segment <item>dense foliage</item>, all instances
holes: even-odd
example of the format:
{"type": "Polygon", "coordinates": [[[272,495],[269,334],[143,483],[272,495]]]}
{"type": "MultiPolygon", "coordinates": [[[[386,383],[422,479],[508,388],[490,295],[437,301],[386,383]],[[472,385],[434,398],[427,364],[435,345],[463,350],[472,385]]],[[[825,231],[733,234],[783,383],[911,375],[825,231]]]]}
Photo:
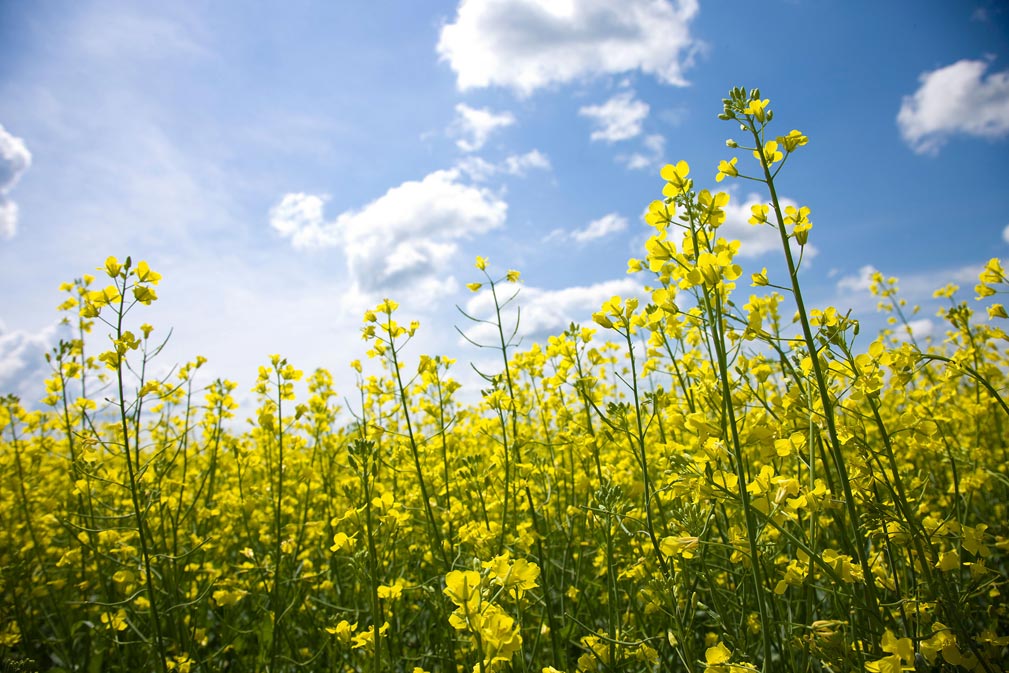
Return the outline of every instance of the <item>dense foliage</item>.
{"type": "Polygon", "coordinates": [[[642,297],[613,297],[594,316],[594,327],[578,326],[520,352],[502,307],[521,298],[515,270],[496,277],[480,257],[471,291],[487,293],[496,310],[470,338],[491,334],[502,359],[475,404],[460,402],[453,361],[441,356],[408,358],[404,347],[420,326],[397,323],[398,305],[389,299],[365,314],[363,332],[377,375],[355,362],[358,384],[350,409],[340,410],[330,374],[320,369],[307,376],[277,355],[258,371],[258,408],[245,427],[234,422],[233,383],[221,379],[201,390],[192,383],[202,357],[160,381],[146,373],[160,348],[155,329],[136,320],[161,277],[146,264],[109,258],[101,269],[109,286],[87,275],[65,285],[65,310],[78,335],[53,350],[44,408],[31,412],[10,395],[0,405],[0,670],[123,671],[691,671],[1000,671],[1009,666],[1006,600],[1009,472],[1006,333],[994,325],[1007,314],[990,296],[1007,288],[1000,261],[989,261],[975,290],[989,314],[979,316],[947,286],[936,293],[949,301],[945,339],[920,344],[910,331],[895,280],[876,275],[872,288],[895,327],[856,350],[857,319],[834,308],[806,308],[797,274],[812,226],[808,207],[781,206],[774,185],[781,167],[808,142],[799,130],[774,137],[772,113],[759,91],[735,89],[722,112],[744,137],[727,145],[753,158],[748,176],[738,158],[720,162],[717,180],[748,178],[764,184],[768,201],[753,208],[751,223],[780,234],[786,275],[753,274],[758,293],[740,300],[738,242],[719,237],[729,195],[696,189],[685,162],[663,168],[663,197],[649,206],[646,255],[628,265],[642,280],[642,297]]]}

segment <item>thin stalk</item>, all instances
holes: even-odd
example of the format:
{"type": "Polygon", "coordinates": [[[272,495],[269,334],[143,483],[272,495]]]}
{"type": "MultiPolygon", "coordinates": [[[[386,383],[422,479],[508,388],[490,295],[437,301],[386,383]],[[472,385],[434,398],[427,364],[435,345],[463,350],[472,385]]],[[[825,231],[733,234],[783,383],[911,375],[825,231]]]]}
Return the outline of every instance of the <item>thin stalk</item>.
{"type": "MultiPolygon", "coordinates": [[[[124,454],[126,459],[131,499],[140,543],[148,597],[155,634],[155,642],[158,659],[162,673],[168,673],[167,656],[161,628],[161,622],[153,580],[153,567],[145,523],[145,519],[139,498],[137,479],[137,473],[140,468],[140,456],[139,437],[137,437],[137,465],[134,467],[130,444],[130,428],[129,419],[126,412],[125,387],[123,376],[123,364],[121,360],[115,367],[118,397],[119,420],[122,436],[124,454]]],[[[123,319],[126,311],[125,304],[126,281],[124,280],[120,296],[115,329],[117,342],[123,335],[123,319]]]]}
{"type": "MultiPolygon", "coordinates": [[[[818,356],[818,351],[811,329],[798,278],[798,270],[792,254],[789,239],[782,214],[782,210],[768,162],[762,151],[758,151],[759,158],[772,203],[778,230],[787,266],[805,344],[810,358],[827,428],[831,455],[845,498],[845,504],[855,544],[855,551],[864,575],[867,579],[865,592],[871,615],[878,625],[880,621],[879,604],[866,554],[866,543],[860,527],[861,518],[851,489],[849,477],[836,426],[833,401],[818,356]]],[[[759,149],[763,147],[762,138],[751,123],[748,127],[759,149]]],[[[872,633],[871,642],[875,642],[877,633],[872,633]]]]}

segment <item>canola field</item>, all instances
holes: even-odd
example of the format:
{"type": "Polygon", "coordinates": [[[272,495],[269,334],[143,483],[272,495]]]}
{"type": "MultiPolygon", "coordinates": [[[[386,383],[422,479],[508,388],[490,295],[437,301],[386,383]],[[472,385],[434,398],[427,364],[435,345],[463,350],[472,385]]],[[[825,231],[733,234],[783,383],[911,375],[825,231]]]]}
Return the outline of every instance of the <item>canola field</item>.
{"type": "MultiPolygon", "coordinates": [[[[520,350],[500,309],[491,323],[500,360],[475,402],[462,401],[455,377],[461,365],[443,356],[413,356],[404,347],[417,330],[438,328],[401,323],[397,302],[386,299],[362,317],[363,352],[379,375],[355,362],[357,391],[335,391],[328,371],[301,372],[295,359],[272,355],[258,373],[258,408],[247,420],[235,418],[234,383],[193,384],[201,357],[160,381],[146,373],[166,330],[142,322],[161,276],[145,262],[109,257],[99,271],[64,284],[63,310],[77,336],[53,349],[41,408],[9,396],[0,399],[0,671],[169,672],[689,672],[1002,671],[1009,668],[1009,426],[1006,312],[998,297],[1009,289],[1000,260],[990,260],[973,288],[937,287],[946,304],[944,336],[924,344],[903,330],[914,310],[900,299],[897,281],[876,275],[872,287],[893,328],[875,336],[859,332],[858,316],[805,304],[797,273],[813,227],[810,207],[781,207],[776,188],[810,140],[798,130],[781,131],[760,91],[732,90],[721,114],[736,133],[716,180],[748,178],[761,182],[767,201],[753,208],[751,224],[780,234],[784,273],[744,277],[734,258],[740,245],[719,235],[729,195],[697,188],[686,162],[666,166],[646,219],[651,234],[641,258],[628,261],[645,298],[613,297],[587,323],[520,350]]],[[[500,308],[518,288],[519,276],[478,257],[470,290],[491,293],[500,308]]]]}

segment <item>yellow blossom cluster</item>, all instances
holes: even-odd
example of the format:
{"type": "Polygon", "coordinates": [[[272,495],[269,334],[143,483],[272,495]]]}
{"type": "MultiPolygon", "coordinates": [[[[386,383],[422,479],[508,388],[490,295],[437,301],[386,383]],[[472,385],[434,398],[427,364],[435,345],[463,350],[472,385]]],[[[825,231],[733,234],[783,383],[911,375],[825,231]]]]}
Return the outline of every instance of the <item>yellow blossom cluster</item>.
{"type": "Polygon", "coordinates": [[[139,320],[160,278],[146,263],[109,257],[99,269],[108,287],[89,274],[60,286],[71,336],[52,349],[42,404],[6,396],[0,399],[0,662],[32,661],[51,671],[490,672],[578,673],[613,672],[1003,671],[1009,667],[1009,354],[1000,295],[1008,289],[1003,259],[984,264],[972,299],[962,300],[955,285],[937,289],[946,333],[929,338],[912,330],[916,309],[901,300],[897,280],[877,274],[870,284],[889,323],[880,335],[860,334],[859,317],[843,307],[806,304],[797,272],[812,232],[809,206],[781,204],[771,186],[810,139],[797,130],[775,136],[772,104],[756,90],[732,89],[721,115],[744,135],[725,144],[740,154],[719,162],[715,181],[747,178],[767,186],[767,200],[751,207],[751,224],[776,230],[782,259],[751,275],[753,288],[740,297],[741,244],[725,232],[730,193],[697,189],[686,161],[666,166],[643,220],[649,239],[627,271],[642,281],[640,293],[607,299],[586,325],[574,324],[540,344],[521,344],[500,308],[521,298],[521,274],[477,257],[478,278],[467,286],[498,308],[472,342],[500,354],[480,393],[462,391],[454,358],[415,352],[419,323],[393,299],[384,299],[362,317],[363,358],[352,362],[353,389],[337,392],[329,371],[303,371],[281,354],[267,357],[250,390],[255,406],[240,423],[235,382],[203,379],[202,356],[155,378],[159,330],[139,320]]]}

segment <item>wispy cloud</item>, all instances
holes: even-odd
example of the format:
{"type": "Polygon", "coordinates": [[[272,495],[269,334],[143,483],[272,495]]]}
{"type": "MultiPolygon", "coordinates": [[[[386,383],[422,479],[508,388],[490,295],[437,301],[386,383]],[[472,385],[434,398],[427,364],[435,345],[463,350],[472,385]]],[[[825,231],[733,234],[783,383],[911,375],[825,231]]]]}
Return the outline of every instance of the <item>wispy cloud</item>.
{"type": "Polygon", "coordinates": [[[484,182],[496,175],[502,174],[518,177],[524,177],[530,170],[550,170],[551,166],[550,159],[536,148],[523,154],[509,155],[500,162],[494,163],[477,156],[467,156],[456,164],[457,168],[468,175],[473,181],[484,182]]]}
{"type": "Polygon", "coordinates": [[[442,28],[437,48],[438,54],[456,73],[458,87],[462,90],[492,86],[508,87],[525,96],[543,87],[600,75],[624,73],[637,70],[654,76],[663,83],[681,86],[686,84],[683,73],[689,68],[698,44],[689,32],[689,22],[698,14],[697,0],[625,0],[617,4],[600,0],[570,0],[547,2],[536,0],[460,0],[455,19],[442,28]]]}
{"type": "Polygon", "coordinates": [[[1002,138],[1009,135],[1009,70],[984,75],[990,63],[980,60],[960,60],[954,64],[920,75],[920,86],[914,94],[903,98],[897,121],[903,139],[916,153],[935,155],[953,134],[962,134],[990,139],[1002,138]]]}
{"type": "Polygon", "coordinates": [[[844,293],[866,293],[870,291],[873,275],[878,272],[877,268],[871,265],[864,265],[854,274],[843,276],[835,283],[838,290],[844,293]]]}
{"type": "Polygon", "coordinates": [[[455,106],[457,117],[450,132],[454,135],[460,136],[455,143],[463,152],[474,152],[480,150],[494,131],[515,124],[516,120],[513,114],[508,111],[497,113],[487,108],[473,108],[465,104],[461,103],[455,106]]]}
{"type": "MultiPolygon", "coordinates": [[[[894,277],[897,283],[900,297],[910,302],[920,303],[931,300],[934,291],[948,283],[953,283],[963,287],[973,288],[984,265],[982,261],[976,264],[942,269],[926,269],[905,273],[894,277]]],[[[871,280],[873,275],[880,271],[876,266],[869,264],[860,267],[857,272],[843,276],[836,281],[836,287],[839,294],[856,300],[860,298],[864,300],[870,297],[871,280]]],[[[892,277],[884,273],[885,278],[892,277]]],[[[862,302],[867,305],[873,302],[862,302]]]]}
{"type": "Polygon", "coordinates": [[[657,168],[664,158],[665,142],[664,136],[657,134],[644,136],[642,151],[635,152],[626,155],[622,154],[617,156],[617,161],[632,170],[645,170],[657,168]]]}
{"type": "Polygon", "coordinates": [[[628,222],[626,218],[616,213],[610,213],[598,219],[591,221],[587,226],[572,233],[572,238],[579,242],[585,242],[602,238],[611,234],[625,230],[628,226],[628,222]]]}
{"type": "Polygon", "coordinates": [[[625,230],[628,225],[627,219],[617,213],[609,213],[588,223],[584,227],[570,231],[566,231],[562,229],[556,229],[552,231],[545,237],[544,241],[567,240],[573,240],[579,243],[585,243],[605,237],[625,230]]]}
{"type": "Polygon", "coordinates": [[[18,208],[16,203],[8,197],[8,193],[16,184],[22,175],[31,165],[31,154],[25,145],[23,140],[7,132],[3,125],[0,125],[0,238],[12,238],[17,231],[18,213],[18,208]]]}
{"type": "Polygon", "coordinates": [[[579,115],[589,118],[597,128],[590,135],[592,141],[603,141],[611,143],[630,139],[639,135],[642,131],[642,124],[647,117],[650,109],[648,104],[635,98],[633,91],[624,91],[615,95],[602,104],[581,107],[579,111],[579,115]]]}

